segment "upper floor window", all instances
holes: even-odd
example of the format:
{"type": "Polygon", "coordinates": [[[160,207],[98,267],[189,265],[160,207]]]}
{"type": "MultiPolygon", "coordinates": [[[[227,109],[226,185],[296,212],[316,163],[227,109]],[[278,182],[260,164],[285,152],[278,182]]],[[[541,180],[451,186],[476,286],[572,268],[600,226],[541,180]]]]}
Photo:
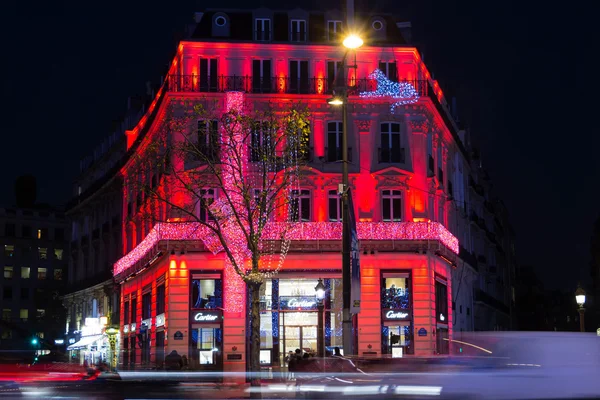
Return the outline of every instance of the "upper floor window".
{"type": "Polygon", "coordinates": [[[397,82],[398,80],[397,66],[396,62],[386,62],[380,61],[379,64],[379,69],[385,74],[387,78],[391,81],[397,82]]]}
{"type": "Polygon", "coordinates": [[[218,120],[199,120],[197,124],[197,134],[198,146],[197,150],[198,154],[198,158],[202,161],[212,162],[216,162],[218,155],[219,142],[218,127],[218,120]]]}
{"type": "Polygon", "coordinates": [[[289,65],[289,89],[291,93],[298,93],[302,94],[309,93],[310,89],[309,70],[309,64],[307,60],[290,60],[289,65]]]}
{"type": "Polygon", "coordinates": [[[329,20],[327,23],[327,29],[328,41],[339,41],[340,36],[342,28],[342,21],[336,20],[329,20]]]}
{"type": "Polygon", "coordinates": [[[401,191],[397,190],[382,190],[382,217],[383,221],[388,222],[398,222],[402,220],[402,195],[401,191]]]}
{"type": "Polygon", "coordinates": [[[164,313],[165,311],[165,302],[166,298],[165,293],[166,295],[165,289],[165,285],[164,283],[158,286],[157,285],[156,294],[156,314],[159,315],[164,313]]]}
{"type": "Polygon", "coordinates": [[[3,275],[5,279],[12,279],[13,277],[13,267],[11,266],[4,266],[4,275],[3,275]]]}
{"type": "Polygon", "coordinates": [[[260,122],[256,124],[252,133],[250,151],[250,160],[253,162],[258,162],[267,158],[273,153],[273,136],[269,126],[268,122],[260,122]]]}
{"type": "Polygon", "coordinates": [[[400,123],[387,122],[385,123],[381,123],[380,128],[381,142],[381,146],[379,154],[379,163],[403,163],[405,160],[404,148],[401,148],[400,123]]]}
{"type": "Polygon", "coordinates": [[[290,220],[293,222],[309,222],[311,214],[311,205],[310,190],[293,190],[291,194],[290,205],[290,220]]]}
{"type": "Polygon", "coordinates": [[[14,245],[5,245],[4,247],[4,251],[5,257],[9,258],[14,256],[14,252],[15,250],[14,245]]]}
{"type": "Polygon", "coordinates": [[[259,60],[261,59],[256,59],[252,61],[252,91],[260,93],[270,93],[272,89],[272,83],[271,60],[267,59],[259,60]]]}
{"type": "Polygon", "coordinates": [[[260,41],[271,41],[271,20],[266,18],[255,18],[255,40],[260,41]]]}
{"type": "Polygon", "coordinates": [[[339,69],[341,65],[341,61],[327,61],[327,87],[326,92],[330,93],[335,89],[336,85],[336,77],[337,79],[339,69]]]}
{"type": "Polygon", "coordinates": [[[342,199],[337,190],[328,190],[328,217],[330,222],[338,222],[342,221],[342,199]]]}
{"type": "Polygon", "coordinates": [[[152,306],[151,299],[151,293],[148,291],[142,295],[142,320],[145,320],[151,318],[151,304],[152,306]]]}
{"type": "Polygon", "coordinates": [[[435,173],[435,162],[433,154],[433,135],[428,133],[427,138],[427,151],[428,159],[427,176],[429,177],[433,177],[435,173]]]}
{"type": "Polygon", "coordinates": [[[195,275],[192,280],[192,309],[214,309],[222,306],[223,296],[223,288],[222,281],[218,275],[213,276],[211,275],[195,275]]]}
{"type": "Polygon", "coordinates": [[[306,20],[302,20],[292,19],[291,24],[290,41],[295,42],[306,42],[306,20]]]}
{"type": "Polygon", "coordinates": [[[218,89],[218,73],[217,58],[201,58],[199,62],[200,64],[200,82],[199,80],[200,91],[205,92],[216,92],[218,89]]]}
{"type": "Polygon", "coordinates": [[[12,223],[9,223],[5,224],[5,236],[10,237],[12,237],[16,236],[16,225],[12,223]]]}
{"type": "Polygon", "coordinates": [[[205,222],[213,220],[213,217],[210,212],[209,208],[214,201],[216,197],[215,190],[213,189],[202,189],[200,192],[199,207],[199,211],[198,216],[201,222],[205,222]]]}
{"type": "Polygon", "coordinates": [[[342,159],[341,148],[342,150],[342,141],[343,123],[340,121],[329,121],[327,127],[327,136],[326,159],[327,162],[334,162],[338,161],[342,159]]]}
{"type": "Polygon", "coordinates": [[[127,302],[124,302],[123,321],[124,325],[128,325],[130,320],[130,305],[129,301],[125,301],[127,302]]]}

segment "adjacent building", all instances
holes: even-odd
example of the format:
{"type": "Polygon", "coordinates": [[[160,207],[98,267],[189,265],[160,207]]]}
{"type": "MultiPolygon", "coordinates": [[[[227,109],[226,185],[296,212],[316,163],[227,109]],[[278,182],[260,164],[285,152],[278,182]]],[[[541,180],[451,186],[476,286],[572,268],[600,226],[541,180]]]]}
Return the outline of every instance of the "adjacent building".
{"type": "Polygon", "coordinates": [[[64,344],[64,336],[63,331],[65,316],[60,299],[66,286],[68,245],[67,237],[68,227],[63,211],[50,207],[32,205],[26,208],[14,207],[0,208],[0,264],[2,268],[0,279],[2,317],[0,325],[0,349],[25,349],[29,348],[48,349],[64,344]]]}

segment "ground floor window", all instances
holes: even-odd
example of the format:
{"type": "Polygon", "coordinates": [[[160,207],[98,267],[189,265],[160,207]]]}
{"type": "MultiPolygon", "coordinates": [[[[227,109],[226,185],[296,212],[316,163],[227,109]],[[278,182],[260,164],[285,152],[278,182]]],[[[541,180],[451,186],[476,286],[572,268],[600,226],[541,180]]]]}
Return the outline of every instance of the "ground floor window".
{"type": "Polygon", "coordinates": [[[221,327],[213,326],[204,326],[202,327],[196,327],[192,328],[191,339],[192,357],[196,364],[202,367],[219,367],[221,363],[222,345],[223,340],[221,327]]]}
{"type": "Polygon", "coordinates": [[[413,354],[412,333],[412,325],[405,325],[383,326],[382,331],[382,354],[389,354],[393,358],[398,358],[402,357],[406,354],[413,354]]]}
{"type": "Polygon", "coordinates": [[[161,365],[164,363],[165,356],[164,351],[165,339],[165,335],[164,330],[161,330],[156,332],[156,364],[161,365]]]}
{"type": "Polygon", "coordinates": [[[449,335],[447,327],[438,327],[436,334],[436,346],[438,354],[449,354],[449,335]]]}

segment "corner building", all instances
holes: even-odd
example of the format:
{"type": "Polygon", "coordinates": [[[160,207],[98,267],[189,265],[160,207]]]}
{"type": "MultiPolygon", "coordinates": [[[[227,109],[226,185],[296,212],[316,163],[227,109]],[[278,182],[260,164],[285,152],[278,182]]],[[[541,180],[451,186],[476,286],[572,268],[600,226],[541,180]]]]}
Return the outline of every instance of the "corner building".
{"type": "MultiPolygon", "coordinates": [[[[407,24],[387,15],[356,15],[364,27],[365,45],[356,51],[356,68],[349,68],[348,145],[350,181],[361,248],[361,311],[355,317],[355,352],[361,356],[428,356],[448,354],[453,333],[452,273],[459,255],[459,237],[467,233],[456,214],[465,212],[469,158],[438,83],[431,77],[417,50],[406,41],[407,24]],[[361,97],[360,92],[382,90],[386,81],[368,77],[379,69],[392,84],[381,96],[361,97]],[[396,98],[390,97],[402,84],[411,86],[410,99],[400,92],[396,98]],[[390,106],[401,100],[393,111],[390,106]]],[[[324,322],[326,347],[342,347],[341,316],[341,211],[337,188],[341,180],[342,111],[329,104],[336,72],[345,52],[339,41],[346,25],[340,12],[315,13],[296,10],[283,12],[261,9],[253,11],[226,10],[197,13],[195,28],[188,39],[180,43],[166,79],[144,118],[127,135],[128,155],[140,151],[164,122],[165,109],[171,101],[215,101],[225,113],[233,98],[251,104],[252,109],[268,102],[282,108],[294,101],[309,107],[312,119],[308,165],[295,198],[299,211],[295,221],[275,221],[294,225],[295,236],[280,272],[261,287],[261,365],[279,368],[289,350],[317,351],[317,311],[314,288],[321,277],[326,287],[324,322]]],[[[192,369],[224,371],[246,371],[249,344],[248,294],[240,278],[226,268],[224,253],[212,254],[204,244],[203,228],[193,223],[149,223],[138,214],[145,203],[142,196],[124,191],[124,257],[114,265],[115,281],[121,285],[121,363],[122,368],[159,364],[173,350],[188,357],[192,369]]],[[[158,169],[143,178],[162,186],[168,181],[158,169]]],[[[207,192],[216,198],[221,195],[216,190],[207,192]]]]}

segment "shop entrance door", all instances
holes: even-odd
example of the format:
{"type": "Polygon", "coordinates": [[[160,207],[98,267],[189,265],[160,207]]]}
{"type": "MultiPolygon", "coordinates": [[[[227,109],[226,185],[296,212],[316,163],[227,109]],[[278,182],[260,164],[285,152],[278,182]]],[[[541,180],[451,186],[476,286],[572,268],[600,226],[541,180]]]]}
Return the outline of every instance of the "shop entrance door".
{"type": "Polygon", "coordinates": [[[285,326],[284,335],[284,343],[283,354],[286,354],[290,351],[295,352],[296,349],[300,349],[313,355],[316,353],[317,345],[317,326],[285,326]]]}

